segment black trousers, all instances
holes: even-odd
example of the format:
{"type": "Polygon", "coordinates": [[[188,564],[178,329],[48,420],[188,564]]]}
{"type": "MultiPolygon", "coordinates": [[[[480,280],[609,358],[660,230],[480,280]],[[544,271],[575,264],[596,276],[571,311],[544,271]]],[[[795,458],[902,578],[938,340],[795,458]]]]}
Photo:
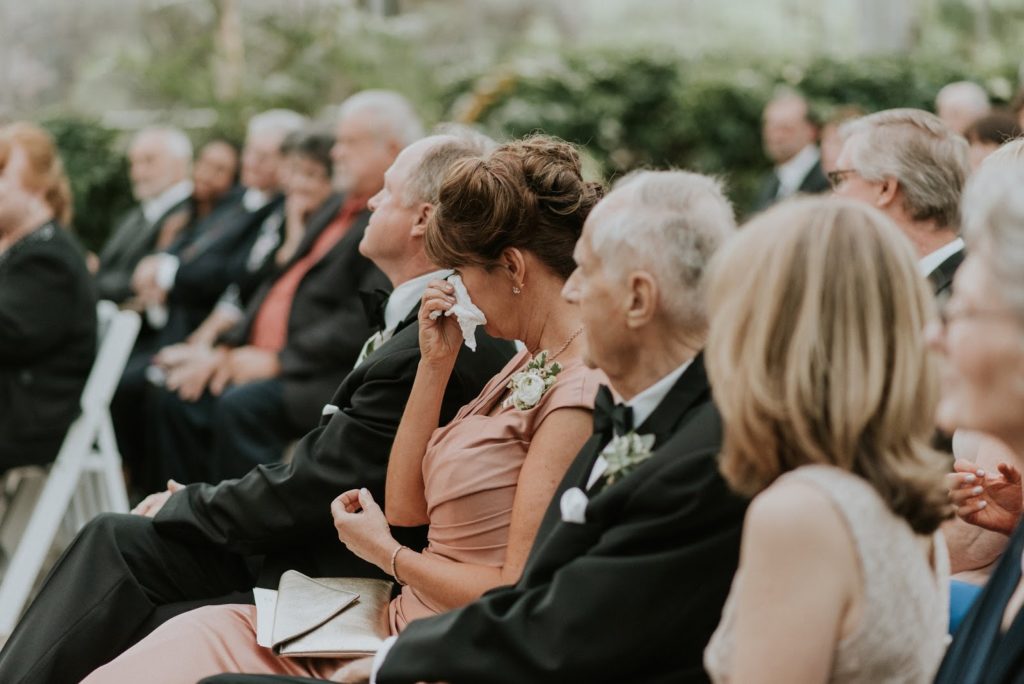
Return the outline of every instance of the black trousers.
{"type": "Polygon", "coordinates": [[[304,434],[304,429],[294,427],[286,416],[283,383],[280,379],[269,379],[230,387],[218,397],[206,393],[197,402],[187,402],[166,389],[149,386],[147,399],[147,462],[143,470],[143,481],[150,491],[161,491],[170,477],[182,483],[205,482],[215,483],[244,475],[257,465],[279,461],[289,441],[304,434]]]}
{"type": "Polygon", "coordinates": [[[171,617],[203,604],[251,602],[251,588],[256,580],[247,558],[209,546],[189,545],[159,534],[149,518],[120,514],[103,514],[88,524],[64,553],[0,653],[0,682],[26,684],[75,684],[104,663],[105,664],[171,617]]]}

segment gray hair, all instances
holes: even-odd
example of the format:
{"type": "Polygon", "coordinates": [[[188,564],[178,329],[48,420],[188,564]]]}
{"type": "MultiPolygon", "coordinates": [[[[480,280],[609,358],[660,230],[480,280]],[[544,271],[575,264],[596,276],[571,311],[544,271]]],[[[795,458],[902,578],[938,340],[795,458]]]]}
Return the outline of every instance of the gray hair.
{"type": "Polygon", "coordinates": [[[989,112],[991,108],[988,92],[979,84],[969,81],[956,81],[948,84],[941,88],[936,97],[936,107],[952,104],[958,105],[981,116],[989,112]]]}
{"type": "Polygon", "coordinates": [[[382,137],[396,141],[402,148],[425,136],[423,124],[410,103],[405,97],[395,91],[383,90],[364,90],[349,97],[339,106],[338,119],[358,113],[367,113],[371,114],[378,131],[382,137]]]}
{"type": "Polygon", "coordinates": [[[421,201],[437,206],[439,200],[440,188],[453,164],[461,159],[484,157],[497,147],[497,143],[490,138],[468,127],[452,125],[437,127],[442,132],[434,136],[438,140],[425,153],[417,167],[413,169],[405,185],[402,200],[406,207],[421,201]]]}
{"type": "Polygon", "coordinates": [[[898,182],[905,198],[905,208],[915,221],[934,220],[939,227],[957,228],[959,224],[959,207],[962,188],[970,170],[967,141],[947,126],[936,116],[922,110],[905,108],[886,110],[852,120],[841,126],[840,135],[845,141],[860,135],[863,141],[851,149],[851,163],[859,175],[870,182],[893,178],[898,182]]]}
{"type": "Polygon", "coordinates": [[[732,205],[724,194],[721,182],[709,176],[677,170],[633,172],[620,179],[603,202],[614,213],[601,221],[595,221],[591,233],[591,245],[601,261],[624,276],[630,268],[645,268],[657,278],[662,299],[660,304],[673,320],[688,327],[703,328],[708,323],[702,290],[705,272],[713,254],[735,232],[736,224],[732,205]]]}
{"type": "Polygon", "coordinates": [[[193,154],[193,147],[191,141],[185,132],[178,128],[166,126],[155,126],[142,129],[135,137],[135,141],[145,137],[151,137],[160,139],[168,153],[174,158],[191,162],[193,154]]]}
{"type": "Polygon", "coordinates": [[[268,134],[277,134],[283,139],[288,135],[304,129],[308,123],[308,118],[294,111],[286,109],[272,109],[250,117],[247,127],[247,138],[268,134]]]}
{"type": "Polygon", "coordinates": [[[964,218],[964,236],[969,248],[980,252],[996,277],[1000,291],[1006,301],[1020,316],[1024,317],[1024,193],[1020,192],[1024,184],[1024,140],[1017,140],[1005,145],[986,159],[972,176],[964,192],[963,208],[964,218]]]}

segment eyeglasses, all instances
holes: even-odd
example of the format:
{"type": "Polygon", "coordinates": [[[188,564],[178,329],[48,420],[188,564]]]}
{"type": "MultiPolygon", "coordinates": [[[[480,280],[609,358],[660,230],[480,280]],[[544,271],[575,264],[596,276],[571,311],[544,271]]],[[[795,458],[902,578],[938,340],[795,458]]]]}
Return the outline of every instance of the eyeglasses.
{"type": "Polygon", "coordinates": [[[856,173],[856,169],[836,169],[827,173],[826,176],[833,190],[838,190],[841,185],[845,182],[845,176],[856,173]]]}

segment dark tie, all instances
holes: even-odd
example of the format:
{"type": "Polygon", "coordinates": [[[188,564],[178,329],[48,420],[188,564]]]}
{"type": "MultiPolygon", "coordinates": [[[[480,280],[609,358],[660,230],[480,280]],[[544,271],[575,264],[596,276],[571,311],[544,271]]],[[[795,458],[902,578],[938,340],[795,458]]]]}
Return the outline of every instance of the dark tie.
{"type": "Polygon", "coordinates": [[[596,396],[593,417],[595,434],[602,434],[606,440],[611,440],[613,436],[619,436],[624,435],[633,430],[633,412],[631,407],[615,402],[610,389],[606,385],[601,385],[596,396]]]}
{"type": "Polygon", "coordinates": [[[385,309],[390,293],[384,290],[378,288],[371,291],[359,291],[359,295],[368,321],[372,330],[378,332],[382,332],[386,329],[385,314],[385,309]]]}

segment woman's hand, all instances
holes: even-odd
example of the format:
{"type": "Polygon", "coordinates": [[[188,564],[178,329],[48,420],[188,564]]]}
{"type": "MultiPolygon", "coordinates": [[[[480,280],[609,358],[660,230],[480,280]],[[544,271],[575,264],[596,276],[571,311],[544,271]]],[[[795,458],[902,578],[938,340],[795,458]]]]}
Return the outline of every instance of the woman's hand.
{"type": "Polygon", "coordinates": [[[998,463],[998,474],[987,472],[972,461],[957,460],[954,465],[954,472],[946,476],[946,483],[958,517],[970,524],[1007,535],[1011,534],[1019,521],[1024,507],[1024,495],[1020,470],[1006,463],[998,463]]]}
{"type": "MultiPolygon", "coordinates": [[[[367,657],[349,662],[337,670],[331,677],[330,681],[346,684],[367,684],[370,680],[374,659],[373,657],[367,657]]],[[[418,684],[426,684],[424,681],[418,684]]]]}
{"type": "Polygon", "coordinates": [[[423,296],[419,314],[419,343],[423,362],[444,366],[453,364],[462,343],[461,329],[454,317],[443,315],[456,303],[453,286],[441,279],[430,282],[423,296]]]}
{"type": "Polygon", "coordinates": [[[349,490],[338,497],[331,503],[331,510],[340,541],[358,557],[375,565],[389,574],[391,556],[400,545],[393,537],[383,512],[368,490],[364,488],[357,490],[349,490]]]}

